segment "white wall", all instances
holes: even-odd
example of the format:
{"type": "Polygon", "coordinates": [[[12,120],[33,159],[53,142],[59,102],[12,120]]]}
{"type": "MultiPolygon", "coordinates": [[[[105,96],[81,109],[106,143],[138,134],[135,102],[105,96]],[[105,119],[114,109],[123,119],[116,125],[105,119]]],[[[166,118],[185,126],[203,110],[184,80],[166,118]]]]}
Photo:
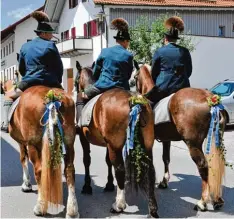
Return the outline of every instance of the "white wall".
{"type": "Polygon", "coordinates": [[[196,50],[192,53],[193,71],[192,75],[190,79],[191,83],[191,86],[201,88],[210,88],[217,83],[226,79],[234,79],[234,39],[230,38],[206,37],[194,37],[194,41],[196,45],[196,50]]]}
{"type": "Polygon", "coordinates": [[[36,20],[32,18],[28,18],[28,19],[18,25],[17,26],[15,30],[15,49],[18,54],[23,44],[27,42],[27,39],[31,39],[31,40],[37,37],[34,31],[37,27],[37,23],[38,24],[36,20]]]}

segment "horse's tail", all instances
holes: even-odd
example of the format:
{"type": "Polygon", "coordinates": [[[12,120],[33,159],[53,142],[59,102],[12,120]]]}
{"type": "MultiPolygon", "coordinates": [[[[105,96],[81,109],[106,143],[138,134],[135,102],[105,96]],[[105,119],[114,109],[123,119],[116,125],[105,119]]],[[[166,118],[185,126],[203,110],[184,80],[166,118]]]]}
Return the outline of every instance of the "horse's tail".
{"type": "Polygon", "coordinates": [[[42,156],[41,179],[41,187],[40,185],[41,198],[43,205],[43,213],[46,213],[48,208],[48,204],[52,204],[58,208],[59,204],[62,204],[63,200],[62,177],[61,165],[62,153],[62,141],[63,143],[62,137],[60,133],[59,125],[60,123],[58,115],[58,111],[53,102],[51,104],[47,104],[47,110],[44,115],[44,119],[46,116],[46,123],[43,136],[42,143],[42,156]]]}
{"type": "Polygon", "coordinates": [[[212,136],[212,140],[210,149],[210,153],[207,154],[206,157],[208,164],[208,181],[210,196],[213,200],[218,200],[222,195],[222,182],[224,177],[225,169],[225,154],[223,142],[223,135],[225,127],[225,121],[226,119],[223,111],[220,111],[220,115],[219,126],[220,127],[218,135],[219,135],[219,140],[220,144],[218,147],[216,144],[215,137],[215,133],[213,132],[212,136]]]}
{"type": "Polygon", "coordinates": [[[135,189],[137,192],[139,187],[144,193],[150,190],[149,186],[152,182],[153,188],[155,183],[155,170],[153,164],[153,160],[152,149],[154,141],[154,132],[153,113],[148,103],[143,104],[137,104],[132,107],[130,114],[130,120],[131,120],[127,131],[131,133],[127,137],[127,141],[125,145],[129,143],[131,145],[131,137],[133,140],[133,145],[129,152],[126,156],[125,165],[126,178],[127,186],[129,182],[130,187],[135,189]],[[132,124],[131,122],[135,122],[135,129],[132,138],[131,134],[132,130],[132,124]],[[136,120],[134,120],[134,108],[140,109],[136,113],[136,120]]]}

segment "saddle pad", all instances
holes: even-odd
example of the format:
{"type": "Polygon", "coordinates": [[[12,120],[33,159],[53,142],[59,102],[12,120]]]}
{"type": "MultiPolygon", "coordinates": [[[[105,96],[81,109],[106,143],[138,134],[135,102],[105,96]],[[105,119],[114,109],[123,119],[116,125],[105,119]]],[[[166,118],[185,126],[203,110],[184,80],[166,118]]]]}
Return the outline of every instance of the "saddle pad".
{"type": "Polygon", "coordinates": [[[168,105],[169,101],[174,94],[171,94],[171,95],[165,98],[164,98],[155,105],[153,109],[154,115],[154,124],[156,125],[161,123],[170,122],[171,122],[170,114],[169,112],[168,105]]]}
{"type": "Polygon", "coordinates": [[[9,123],[11,119],[16,108],[19,103],[20,97],[18,97],[13,103],[9,111],[8,118],[9,123]]]}
{"type": "Polygon", "coordinates": [[[79,127],[85,126],[89,126],[90,122],[92,118],[92,114],[94,106],[97,101],[102,94],[100,94],[98,95],[93,98],[88,102],[87,103],[82,110],[82,112],[78,123],[79,127]]]}

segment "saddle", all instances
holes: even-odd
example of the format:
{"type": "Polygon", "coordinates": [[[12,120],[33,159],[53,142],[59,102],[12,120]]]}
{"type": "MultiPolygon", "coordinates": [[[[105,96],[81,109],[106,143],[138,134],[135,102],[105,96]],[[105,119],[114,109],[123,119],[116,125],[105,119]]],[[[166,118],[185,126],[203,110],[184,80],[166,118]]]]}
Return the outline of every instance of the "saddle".
{"type": "Polygon", "coordinates": [[[9,111],[8,117],[8,121],[10,122],[15,110],[19,103],[20,99],[20,97],[18,97],[13,103],[9,111]]]}
{"type": "Polygon", "coordinates": [[[84,126],[88,127],[92,119],[92,115],[94,106],[99,98],[102,94],[100,94],[94,97],[86,103],[83,109],[82,110],[80,118],[78,124],[79,127],[86,127],[84,126]]]}
{"type": "Polygon", "coordinates": [[[153,107],[154,117],[154,124],[157,125],[159,124],[171,122],[171,119],[168,106],[170,100],[174,94],[169,95],[171,96],[166,97],[161,100],[153,107]]]}

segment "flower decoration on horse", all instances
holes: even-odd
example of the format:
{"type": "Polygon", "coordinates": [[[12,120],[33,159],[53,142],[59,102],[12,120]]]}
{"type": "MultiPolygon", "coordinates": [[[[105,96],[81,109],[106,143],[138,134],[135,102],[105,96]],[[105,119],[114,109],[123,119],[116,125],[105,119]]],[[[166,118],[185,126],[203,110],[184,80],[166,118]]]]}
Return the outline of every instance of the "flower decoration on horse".
{"type": "Polygon", "coordinates": [[[221,103],[221,96],[217,95],[213,95],[213,96],[207,98],[208,104],[210,107],[220,105],[221,103]]]}

